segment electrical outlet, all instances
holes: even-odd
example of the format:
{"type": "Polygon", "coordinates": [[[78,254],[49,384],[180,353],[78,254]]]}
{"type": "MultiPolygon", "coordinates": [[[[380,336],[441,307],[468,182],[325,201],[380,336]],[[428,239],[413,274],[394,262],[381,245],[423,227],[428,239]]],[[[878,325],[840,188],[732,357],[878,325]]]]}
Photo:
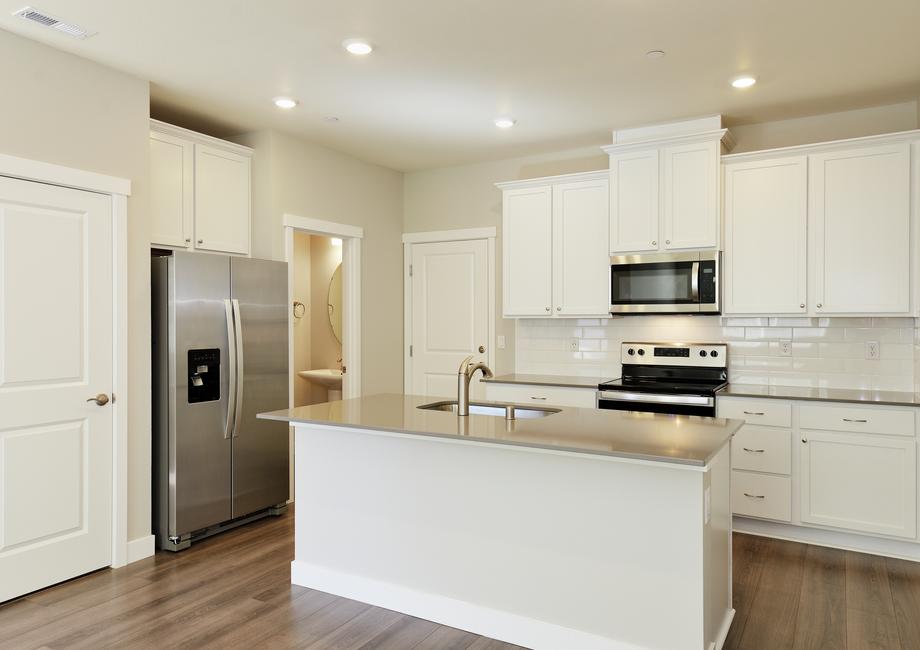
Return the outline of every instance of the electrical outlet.
{"type": "Polygon", "coordinates": [[[505,337],[504,335],[498,335],[497,338],[497,345],[498,349],[505,349],[506,344],[505,337]]]}
{"type": "Polygon", "coordinates": [[[792,341],[781,341],[779,345],[779,352],[780,356],[787,356],[787,357],[792,355],[792,341]]]}
{"type": "Polygon", "coordinates": [[[569,343],[569,347],[571,351],[578,351],[579,349],[579,339],[575,338],[571,338],[569,343]]]}
{"type": "Polygon", "coordinates": [[[880,357],[880,349],[878,341],[866,341],[865,346],[865,358],[868,360],[878,360],[880,357]]]}

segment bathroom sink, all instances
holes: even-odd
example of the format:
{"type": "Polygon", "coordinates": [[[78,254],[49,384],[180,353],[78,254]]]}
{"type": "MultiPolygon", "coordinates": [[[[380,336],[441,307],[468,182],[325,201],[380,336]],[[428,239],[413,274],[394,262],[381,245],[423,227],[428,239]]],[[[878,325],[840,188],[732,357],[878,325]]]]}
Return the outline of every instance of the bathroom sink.
{"type": "MultiPolygon", "coordinates": [[[[532,419],[545,417],[560,412],[560,409],[523,407],[490,404],[470,403],[469,408],[470,415],[487,415],[506,418],[508,409],[513,407],[513,417],[519,419],[532,419]]],[[[457,413],[457,401],[440,401],[418,406],[417,409],[450,412],[457,413]]]]}
{"type": "Polygon", "coordinates": [[[328,388],[340,390],[342,386],[343,375],[341,370],[337,369],[314,369],[312,370],[306,370],[297,372],[299,376],[310,381],[328,388]]]}

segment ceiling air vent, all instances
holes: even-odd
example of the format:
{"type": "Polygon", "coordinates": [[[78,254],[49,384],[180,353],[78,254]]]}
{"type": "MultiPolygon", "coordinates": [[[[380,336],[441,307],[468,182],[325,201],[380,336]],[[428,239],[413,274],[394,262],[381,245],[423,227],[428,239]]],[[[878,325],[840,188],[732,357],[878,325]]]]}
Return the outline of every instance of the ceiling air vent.
{"type": "Polygon", "coordinates": [[[71,37],[83,39],[95,34],[95,32],[90,32],[77,25],[63,21],[33,7],[25,7],[17,11],[12,12],[12,16],[17,16],[36,23],[43,26],[57,30],[71,37]]]}

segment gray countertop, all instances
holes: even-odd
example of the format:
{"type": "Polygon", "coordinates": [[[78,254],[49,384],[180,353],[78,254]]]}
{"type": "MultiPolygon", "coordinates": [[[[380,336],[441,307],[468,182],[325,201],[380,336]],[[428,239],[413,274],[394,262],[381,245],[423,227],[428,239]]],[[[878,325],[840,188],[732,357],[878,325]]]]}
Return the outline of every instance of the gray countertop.
{"type": "Polygon", "coordinates": [[[484,378],[480,381],[491,383],[502,383],[528,385],[551,386],[579,388],[589,388],[596,389],[599,384],[614,379],[610,377],[587,377],[529,374],[506,374],[490,378],[484,378]]]}
{"type": "Polygon", "coordinates": [[[825,401],[902,406],[920,406],[920,395],[910,392],[847,389],[818,388],[785,386],[768,386],[737,384],[730,384],[717,393],[717,396],[748,397],[816,401],[825,401]]]}
{"type": "MultiPolygon", "coordinates": [[[[548,417],[507,421],[502,417],[476,414],[461,418],[450,412],[418,409],[419,405],[439,401],[430,397],[395,394],[381,394],[260,414],[259,418],[284,421],[294,424],[315,424],[482,442],[658,462],[686,466],[705,467],[743,424],[742,420],[663,415],[578,408],[563,408],[548,417]]],[[[520,408],[533,408],[529,404],[520,408]]]]}

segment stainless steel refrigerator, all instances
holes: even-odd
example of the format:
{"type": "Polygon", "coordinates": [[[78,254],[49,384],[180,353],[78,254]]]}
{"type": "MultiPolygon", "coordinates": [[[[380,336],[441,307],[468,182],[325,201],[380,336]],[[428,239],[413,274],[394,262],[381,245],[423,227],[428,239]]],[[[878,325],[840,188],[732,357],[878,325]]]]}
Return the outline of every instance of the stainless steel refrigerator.
{"type": "Polygon", "coordinates": [[[159,548],[179,551],[200,538],[268,514],[280,514],[289,496],[289,429],[284,423],[257,420],[255,414],[288,407],[287,263],[200,253],[176,252],[168,256],[152,258],[154,528],[159,548]]]}

